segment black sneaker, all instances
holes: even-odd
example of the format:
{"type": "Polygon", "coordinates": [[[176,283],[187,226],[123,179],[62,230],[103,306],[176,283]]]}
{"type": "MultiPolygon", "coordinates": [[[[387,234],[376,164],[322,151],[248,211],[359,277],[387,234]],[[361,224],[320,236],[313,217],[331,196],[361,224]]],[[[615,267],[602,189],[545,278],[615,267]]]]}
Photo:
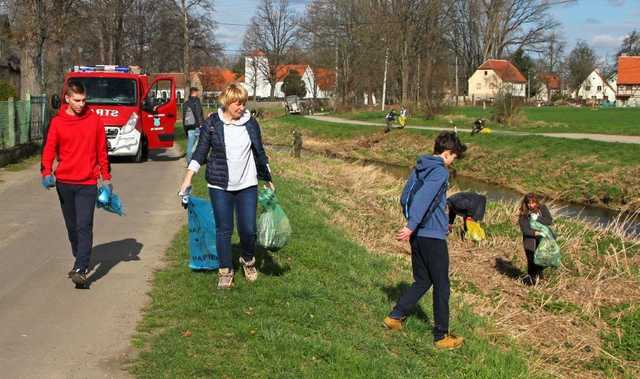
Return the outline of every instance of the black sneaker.
{"type": "Polygon", "coordinates": [[[75,269],[70,273],[70,277],[73,283],[77,286],[84,286],[87,280],[87,274],[86,270],[75,269]]]}

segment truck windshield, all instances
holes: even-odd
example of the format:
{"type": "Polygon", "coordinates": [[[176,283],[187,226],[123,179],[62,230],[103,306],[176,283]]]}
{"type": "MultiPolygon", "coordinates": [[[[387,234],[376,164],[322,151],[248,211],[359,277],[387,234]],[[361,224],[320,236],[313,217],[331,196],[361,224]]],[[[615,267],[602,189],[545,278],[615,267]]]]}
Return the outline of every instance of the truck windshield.
{"type": "Polygon", "coordinates": [[[107,104],[130,105],[135,105],[137,101],[136,90],[136,81],[132,79],[118,78],[86,78],[74,78],[74,80],[79,80],[84,85],[86,92],[86,102],[89,104],[107,104]]]}

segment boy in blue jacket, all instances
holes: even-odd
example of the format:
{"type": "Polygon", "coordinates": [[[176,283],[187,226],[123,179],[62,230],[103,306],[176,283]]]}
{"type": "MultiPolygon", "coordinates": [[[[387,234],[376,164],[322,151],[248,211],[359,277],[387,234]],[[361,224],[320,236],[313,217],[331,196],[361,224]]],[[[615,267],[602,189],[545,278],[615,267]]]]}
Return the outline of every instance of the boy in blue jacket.
{"type": "Polygon", "coordinates": [[[449,259],[446,239],[448,231],[448,217],[445,210],[449,174],[447,168],[457,158],[461,158],[467,148],[454,132],[442,132],[435,140],[433,154],[419,157],[415,167],[412,171],[402,193],[401,202],[407,223],[396,235],[398,241],[410,241],[412,256],[412,266],[414,282],[408,291],[403,294],[392,311],[383,321],[386,328],[400,331],[403,322],[429,288],[433,285],[434,335],[434,346],[439,349],[454,349],[463,345],[463,339],[448,332],[450,287],[448,271],[449,259]]]}

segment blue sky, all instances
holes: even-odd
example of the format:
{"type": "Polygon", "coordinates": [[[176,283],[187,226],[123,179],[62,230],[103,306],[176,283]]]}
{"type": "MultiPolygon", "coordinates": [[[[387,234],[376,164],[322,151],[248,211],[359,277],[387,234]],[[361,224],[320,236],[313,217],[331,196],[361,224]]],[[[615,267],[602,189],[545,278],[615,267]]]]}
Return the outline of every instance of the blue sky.
{"type": "MultiPolygon", "coordinates": [[[[573,4],[555,7],[552,12],[557,21],[561,23],[561,34],[567,41],[567,54],[579,39],[584,40],[595,49],[598,55],[603,57],[612,55],[618,48],[623,38],[635,29],[640,30],[640,0],[579,0],[573,4]]],[[[216,0],[216,21],[223,23],[248,24],[255,11],[258,0],[216,0]]],[[[244,33],[246,26],[240,26],[220,25],[217,31],[217,39],[228,49],[225,53],[231,54],[241,46],[244,33]]],[[[307,0],[289,0],[296,11],[302,14],[307,0]]]]}

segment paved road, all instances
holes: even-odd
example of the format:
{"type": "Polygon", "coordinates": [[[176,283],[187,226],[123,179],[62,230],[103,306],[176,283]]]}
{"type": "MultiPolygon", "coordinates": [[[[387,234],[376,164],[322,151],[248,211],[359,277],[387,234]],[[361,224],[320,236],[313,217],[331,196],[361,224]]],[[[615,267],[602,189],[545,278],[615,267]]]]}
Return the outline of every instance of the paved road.
{"type": "MultiPolygon", "coordinates": [[[[640,136],[627,136],[602,134],[580,133],[533,133],[508,131],[492,130],[492,134],[520,136],[529,135],[536,135],[556,138],[573,139],[583,140],[584,139],[604,142],[623,143],[640,144],[640,136]]],[[[359,125],[379,126],[384,127],[384,123],[369,122],[365,121],[350,120],[333,116],[315,115],[306,117],[316,120],[337,123],[359,125]]],[[[405,127],[408,129],[416,129],[440,131],[443,130],[451,130],[451,127],[433,127],[416,125],[405,127]]],[[[471,132],[471,129],[461,128],[456,129],[462,132],[471,132]]]]}
{"type": "Polygon", "coordinates": [[[129,376],[123,367],[131,350],[130,339],[141,316],[140,312],[147,302],[153,270],[161,267],[164,252],[185,218],[184,211],[178,205],[176,194],[178,183],[184,172],[183,159],[178,159],[177,151],[171,149],[165,154],[152,156],[153,160],[143,164],[125,163],[112,163],[114,189],[122,198],[127,213],[124,218],[96,209],[93,260],[96,269],[89,278],[92,282],[88,290],[77,290],[66,276],[73,263],[55,190],[46,191],[40,187],[38,165],[18,173],[0,172],[0,378],[120,378],[129,376]]]}

